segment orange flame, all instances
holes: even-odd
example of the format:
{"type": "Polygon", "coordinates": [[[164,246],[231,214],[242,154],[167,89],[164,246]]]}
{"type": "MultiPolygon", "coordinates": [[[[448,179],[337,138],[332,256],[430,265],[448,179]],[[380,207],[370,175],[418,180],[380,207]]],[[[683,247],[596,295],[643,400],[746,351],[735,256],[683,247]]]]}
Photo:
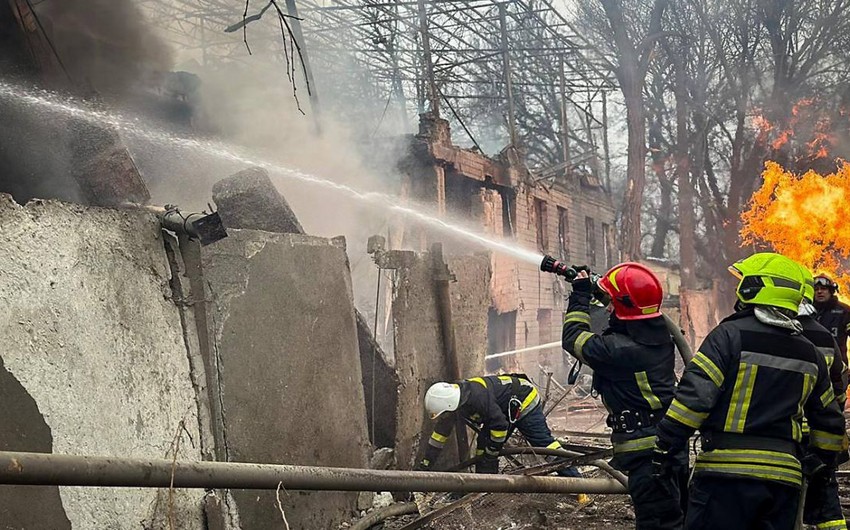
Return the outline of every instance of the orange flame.
{"type": "Polygon", "coordinates": [[[758,112],[750,121],[757,134],[757,141],[769,145],[774,151],[785,150],[795,151],[795,146],[799,145],[800,149],[796,150],[798,160],[806,158],[817,159],[829,157],[831,148],[836,144],[836,138],[831,132],[832,120],[814,106],[815,101],[810,98],[805,98],[796,102],[793,106],[787,121],[787,126],[783,129],[758,112]],[[803,140],[807,137],[811,137],[809,142],[803,140]]]}
{"type": "Polygon", "coordinates": [[[765,245],[805,265],[815,273],[823,272],[829,274],[843,287],[842,292],[850,292],[850,269],[847,265],[850,254],[850,230],[846,229],[846,217],[844,213],[850,197],[850,164],[839,159],[837,172],[825,176],[812,171],[797,175],[785,170],[777,162],[767,161],[763,173],[764,183],[752,196],[749,210],[742,213],[741,218],[743,222],[740,234],[745,244],[765,245]]]}

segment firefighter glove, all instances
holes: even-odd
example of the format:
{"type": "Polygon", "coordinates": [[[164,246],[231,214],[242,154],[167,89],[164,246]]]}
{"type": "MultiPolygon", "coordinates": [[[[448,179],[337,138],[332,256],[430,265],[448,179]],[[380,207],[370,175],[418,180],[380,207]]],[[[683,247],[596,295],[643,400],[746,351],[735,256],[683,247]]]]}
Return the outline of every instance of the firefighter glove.
{"type": "Polygon", "coordinates": [[[652,475],[656,478],[664,478],[671,475],[674,464],[674,461],[669,450],[663,450],[656,446],[653,451],[652,458],[652,475]]]}
{"type": "Polygon", "coordinates": [[[580,279],[575,279],[572,283],[573,292],[585,293],[589,295],[593,292],[593,287],[590,278],[578,278],[580,279]]]}
{"type": "Polygon", "coordinates": [[[414,471],[429,471],[431,468],[431,462],[427,459],[423,459],[414,467],[414,471]]]}
{"type": "Polygon", "coordinates": [[[809,452],[801,460],[801,464],[803,475],[807,477],[815,477],[824,474],[830,468],[819,455],[809,452]]]}

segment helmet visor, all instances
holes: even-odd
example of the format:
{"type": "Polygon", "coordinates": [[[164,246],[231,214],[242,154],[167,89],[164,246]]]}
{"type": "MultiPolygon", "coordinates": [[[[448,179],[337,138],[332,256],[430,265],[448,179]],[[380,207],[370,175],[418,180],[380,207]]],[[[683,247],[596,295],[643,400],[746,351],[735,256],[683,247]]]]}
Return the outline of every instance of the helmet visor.
{"type": "Polygon", "coordinates": [[[832,287],[832,283],[828,278],[824,277],[818,277],[814,279],[814,286],[819,287],[823,287],[830,288],[832,287]]]}

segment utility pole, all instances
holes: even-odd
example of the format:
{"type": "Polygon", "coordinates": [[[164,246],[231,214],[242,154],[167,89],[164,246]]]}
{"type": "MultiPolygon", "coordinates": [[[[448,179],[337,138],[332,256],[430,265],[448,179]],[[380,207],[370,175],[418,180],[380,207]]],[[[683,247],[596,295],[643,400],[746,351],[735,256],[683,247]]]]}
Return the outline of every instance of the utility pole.
{"type": "Polygon", "coordinates": [[[423,57],[425,71],[428,87],[428,97],[430,104],[430,110],[435,116],[439,116],[439,96],[436,84],[431,53],[430,38],[428,27],[428,21],[425,0],[418,0],[418,6],[423,57]]]}
{"type": "Polygon", "coordinates": [[[565,68],[562,55],[559,59],[560,100],[560,109],[562,150],[562,155],[565,166],[565,175],[569,176],[571,174],[570,155],[569,127],[568,123],[567,102],[566,89],[565,68]]]}
{"type": "Polygon", "coordinates": [[[602,91],[602,120],[603,150],[605,161],[605,187],[609,194],[611,190],[610,183],[611,162],[610,159],[610,149],[608,135],[608,122],[607,99],[607,91],[602,91]]]}
{"type": "Polygon", "coordinates": [[[508,108],[508,126],[510,137],[510,143],[512,147],[517,147],[517,137],[515,111],[511,75],[511,67],[509,51],[506,15],[506,7],[504,3],[498,3],[501,39],[501,47],[503,67],[503,77],[505,85],[508,108]]]}

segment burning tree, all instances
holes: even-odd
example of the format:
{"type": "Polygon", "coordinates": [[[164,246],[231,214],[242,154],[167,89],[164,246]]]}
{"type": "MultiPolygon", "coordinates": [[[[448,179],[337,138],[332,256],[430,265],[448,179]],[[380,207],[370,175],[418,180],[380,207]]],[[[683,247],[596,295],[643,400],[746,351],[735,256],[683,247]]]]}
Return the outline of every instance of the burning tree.
{"type": "Polygon", "coordinates": [[[812,169],[800,175],[784,169],[777,162],[767,162],[763,173],[764,183],[753,195],[749,209],[742,214],[742,227],[741,234],[744,242],[758,248],[767,247],[795,259],[815,272],[827,272],[846,288],[850,288],[850,231],[846,230],[845,206],[850,198],[850,163],[839,161],[837,171],[823,176],[812,169]]]}

